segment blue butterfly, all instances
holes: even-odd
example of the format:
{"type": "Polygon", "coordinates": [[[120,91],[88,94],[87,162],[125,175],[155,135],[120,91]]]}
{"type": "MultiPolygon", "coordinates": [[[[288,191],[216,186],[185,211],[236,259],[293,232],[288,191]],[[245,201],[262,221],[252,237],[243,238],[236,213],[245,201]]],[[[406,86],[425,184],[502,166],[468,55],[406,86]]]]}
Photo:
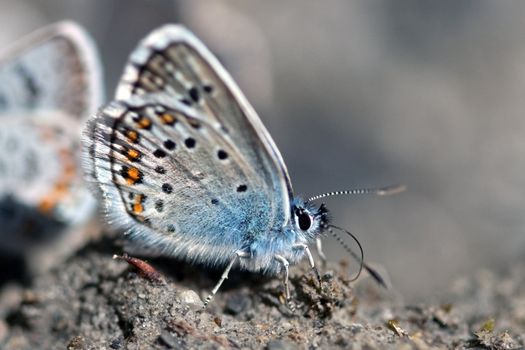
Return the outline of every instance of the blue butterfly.
{"type": "Polygon", "coordinates": [[[83,181],[79,161],[79,135],[85,119],[97,110],[102,98],[102,82],[97,50],[88,33],[76,23],[65,21],[44,27],[19,40],[0,53],[0,150],[0,206],[0,249],[11,254],[22,254],[30,252],[32,257],[37,255],[33,248],[50,243],[66,230],[72,231],[68,236],[77,236],[78,228],[94,215],[97,204],[83,181]]]}
{"type": "Polygon", "coordinates": [[[286,297],[290,298],[288,279],[289,265],[297,263],[306,256],[312,268],[317,271],[308,244],[318,241],[325,230],[332,230],[326,206],[313,206],[312,201],[332,194],[372,192],[385,195],[393,189],[343,191],[303,200],[294,196],[288,173],[280,153],[258,116],[227,72],[211,52],[186,28],[176,25],[166,25],[153,32],[141,42],[131,56],[118,86],[115,99],[90,120],[84,132],[85,168],[98,187],[97,191],[104,201],[104,208],[111,223],[126,230],[126,235],[148,252],[182,258],[191,262],[226,267],[220,280],[205,301],[205,305],[211,300],[236,262],[243,269],[272,275],[283,272],[286,297]]]}

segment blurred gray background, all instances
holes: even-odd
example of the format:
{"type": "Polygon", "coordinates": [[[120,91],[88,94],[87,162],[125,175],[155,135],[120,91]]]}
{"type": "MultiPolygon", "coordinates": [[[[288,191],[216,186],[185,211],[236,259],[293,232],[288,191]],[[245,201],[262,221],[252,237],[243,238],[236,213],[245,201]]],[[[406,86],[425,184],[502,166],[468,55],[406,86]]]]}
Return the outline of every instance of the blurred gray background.
{"type": "MultiPolygon", "coordinates": [[[[0,45],[6,45],[28,32],[58,20],[72,19],[84,25],[99,44],[103,60],[108,97],[112,94],[127,57],[140,39],[159,25],[170,22],[184,23],[208,44],[225,64],[255,107],[281,150],[291,175],[296,193],[307,196],[333,190],[401,183],[408,185],[407,193],[388,198],[342,197],[326,200],[335,222],[360,236],[368,260],[385,266],[395,288],[410,302],[441,295],[454,279],[485,267],[504,268],[524,257],[525,239],[525,156],[525,3],[486,1],[304,1],[275,1],[61,0],[0,0],[0,45]]],[[[327,240],[333,259],[345,254],[327,240]]]]}

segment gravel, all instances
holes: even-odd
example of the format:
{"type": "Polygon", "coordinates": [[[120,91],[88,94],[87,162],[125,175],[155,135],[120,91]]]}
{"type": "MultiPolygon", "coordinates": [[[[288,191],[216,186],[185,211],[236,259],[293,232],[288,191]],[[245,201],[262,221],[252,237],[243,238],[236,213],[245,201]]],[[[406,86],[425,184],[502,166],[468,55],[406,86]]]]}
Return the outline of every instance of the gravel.
{"type": "Polygon", "coordinates": [[[321,286],[305,265],[291,268],[291,291],[296,310],[292,311],[284,302],[281,280],[235,270],[207,309],[202,310],[202,301],[218,279],[221,272],[192,266],[170,259],[155,259],[148,262],[164,276],[163,281],[151,280],[124,261],[111,258],[120,248],[105,240],[89,244],[51,271],[36,278],[29,288],[4,287],[1,297],[11,301],[1,303],[0,348],[5,349],[269,349],[380,349],[389,348],[412,349],[476,348],[497,349],[522,349],[525,330],[525,264],[516,264],[506,271],[483,271],[455,282],[440,303],[406,305],[391,291],[384,290],[365,276],[351,283],[343,265],[330,265],[325,268],[321,286]]]}

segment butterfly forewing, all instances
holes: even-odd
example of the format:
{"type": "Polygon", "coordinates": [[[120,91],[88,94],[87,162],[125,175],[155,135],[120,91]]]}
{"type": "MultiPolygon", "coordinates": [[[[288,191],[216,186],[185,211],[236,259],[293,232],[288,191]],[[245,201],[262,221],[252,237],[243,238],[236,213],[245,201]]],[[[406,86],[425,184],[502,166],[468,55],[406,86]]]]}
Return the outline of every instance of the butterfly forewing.
{"type": "Polygon", "coordinates": [[[229,140],[236,145],[239,154],[247,161],[247,165],[256,171],[265,182],[265,187],[258,190],[268,192],[270,210],[274,212],[275,216],[285,215],[278,219],[287,222],[289,214],[289,199],[292,193],[291,186],[285,165],[273,141],[253,109],[227,72],[200,40],[182,26],[167,25],[155,31],[142,41],[132,56],[126,68],[117,92],[117,99],[125,99],[130,96],[162,91],[173,96],[172,98],[194,109],[211,124],[223,130],[222,137],[229,140]]]}

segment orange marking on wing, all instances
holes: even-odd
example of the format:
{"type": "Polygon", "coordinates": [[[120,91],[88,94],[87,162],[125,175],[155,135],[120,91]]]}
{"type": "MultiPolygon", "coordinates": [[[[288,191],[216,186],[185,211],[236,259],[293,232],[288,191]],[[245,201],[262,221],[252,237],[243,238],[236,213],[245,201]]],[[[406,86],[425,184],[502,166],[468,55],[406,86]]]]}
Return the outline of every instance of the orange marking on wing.
{"type": "Polygon", "coordinates": [[[128,159],[132,160],[136,160],[140,157],[141,153],[139,151],[129,148],[126,153],[128,158],[128,159]]]}
{"type": "Polygon", "coordinates": [[[48,213],[52,211],[56,205],[56,201],[54,197],[53,199],[50,194],[41,200],[38,206],[38,210],[43,213],[48,213]]]}
{"type": "Polygon", "coordinates": [[[142,204],[140,203],[135,203],[133,206],[133,211],[135,214],[139,214],[143,212],[144,209],[142,204]]]}
{"type": "Polygon", "coordinates": [[[149,118],[142,116],[137,122],[140,128],[145,129],[151,127],[152,122],[151,121],[149,118]]]}
{"type": "Polygon", "coordinates": [[[134,213],[139,214],[143,212],[144,208],[142,204],[144,197],[143,195],[136,195],[135,198],[135,202],[133,206],[133,209],[134,213]]]}
{"type": "Polygon", "coordinates": [[[174,124],[176,120],[174,116],[170,114],[166,113],[165,113],[160,116],[160,117],[163,123],[166,124],[170,125],[174,124]]]}
{"type": "Polygon", "coordinates": [[[126,180],[129,186],[134,184],[141,179],[141,175],[142,176],[140,172],[137,168],[133,167],[132,167],[128,169],[126,173],[126,180]]]}
{"type": "Polygon", "coordinates": [[[69,193],[72,182],[73,183],[77,171],[72,152],[68,149],[60,149],[58,152],[63,168],[60,176],[56,180],[51,190],[47,194],[43,196],[38,205],[39,211],[46,214],[50,213],[69,193]]]}
{"type": "Polygon", "coordinates": [[[60,194],[64,194],[68,190],[68,186],[70,185],[69,181],[62,180],[62,181],[57,182],[54,187],[54,193],[58,195],[60,194]]]}
{"type": "Polygon", "coordinates": [[[134,143],[138,141],[138,133],[134,130],[128,130],[126,133],[126,135],[129,141],[134,143]]]}

